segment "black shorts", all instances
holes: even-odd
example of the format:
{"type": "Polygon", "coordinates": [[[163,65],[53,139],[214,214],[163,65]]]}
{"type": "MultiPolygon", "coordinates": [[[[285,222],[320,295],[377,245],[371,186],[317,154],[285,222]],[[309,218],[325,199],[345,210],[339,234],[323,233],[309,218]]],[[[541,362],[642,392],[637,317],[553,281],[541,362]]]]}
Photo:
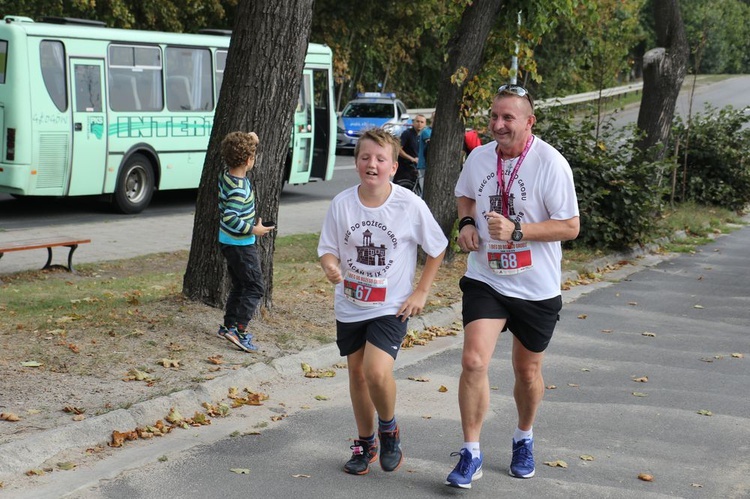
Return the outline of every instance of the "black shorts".
{"type": "Polygon", "coordinates": [[[561,295],[546,300],[534,301],[504,296],[485,283],[463,276],[459,282],[463,295],[462,302],[464,327],[475,320],[482,319],[508,319],[503,330],[509,329],[525,348],[533,352],[543,352],[547,347],[551,339],[556,324],[559,320],[559,313],[562,307],[562,299],[561,295]]]}
{"type": "Polygon", "coordinates": [[[336,321],[337,333],[337,338],[336,342],[341,356],[347,356],[354,353],[363,347],[368,342],[391,355],[395,360],[407,331],[408,321],[402,322],[400,318],[395,316],[382,316],[370,320],[348,323],[336,321]]]}

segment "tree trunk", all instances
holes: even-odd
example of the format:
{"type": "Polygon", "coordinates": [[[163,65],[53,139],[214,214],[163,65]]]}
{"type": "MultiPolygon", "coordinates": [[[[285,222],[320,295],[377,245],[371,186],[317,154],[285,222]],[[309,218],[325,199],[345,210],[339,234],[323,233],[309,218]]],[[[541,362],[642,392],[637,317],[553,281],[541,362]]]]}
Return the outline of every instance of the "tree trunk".
{"type": "MultiPolygon", "coordinates": [[[[442,70],[438,87],[437,103],[435,114],[437,118],[432,125],[433,130],[428,151],[424,198],[444,232],[449,239],[456,219],[456,204],[454,190],[460,171],[465,130],[461,115],[461,106],[463,98],[464,83],[472,80],[481,68],[486,41],[503,4],[503,0],[487,0],[470,4],[463,12],[460,24],[448,45],[448,59],[442,70]]],[[[446,258],[450,259],[452,255],[450,244],[446,258]]]]}
{"type": "MultiPolygon", "coordinates": [[[[229,49],[225,73],[198,192],[190,254],[183,283],[183,294],[189,298],[216,307],[223,307],[228,291],[228,279],[225,264],[218,245],[218,176],[223,166],[220,154],[220,143],[227,133],[238,130],[256,132],[260,140],[255,168],[249,173],[255,189],[257,215],[267,220],[277,220],[279,201],[293,120],[293,112],[298,99],[304,62],[311,25],[313,0],[255,0],[239,2],[237,16],[229,49]]],[[[263,305],[268,306],[272,303],[274,233],[266,236],[257,240],[266,289],[263,305]]]]}
{"type": "Polygon", "coordinates": [[[662,144],[653,151],[653,159],[662,159],[665,155],[676,103],[687,69],[689,50],[687,39],[677,0],[661,0],[653,2],[657,43],[660,47],[647,51],[643,58],[643,92],[637,125],[644,135],[637,145],[642,151],[647,152],[655,145],[662,144]]]}

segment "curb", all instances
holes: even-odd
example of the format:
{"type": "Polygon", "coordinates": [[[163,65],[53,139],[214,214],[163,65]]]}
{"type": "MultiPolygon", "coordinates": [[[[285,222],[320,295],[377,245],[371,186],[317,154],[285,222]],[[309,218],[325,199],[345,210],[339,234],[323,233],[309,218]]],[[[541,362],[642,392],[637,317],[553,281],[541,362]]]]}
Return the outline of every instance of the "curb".
{"type": "MultiPolygon", "coordinates": [[[[118,409],[99,416],[88,418],[83,421],[45,430],[28,438],[0,445],[0,475],[21,473],[38,466],[63,451],[73,448],[83,449],[108,442],[114,430],[122,431],[131,430],[139,426],[150,425],[166,416],[172,407],[184,414],[191,414],[197,411],[203,411],[202,403],[224,400],[230,387],[255,386],[301,375],[300,363],[305,362],[314,366],[330,366],[342,360],[335,343],[313,351],[306,351],[272,360],[269,364],[257,364],[202,383],[194,389],[188,389],[134,404],[129,409],[118,409]]],[[[462,341],[459,337],[447,337],[418,348],[403,350],[397,359],[396,368],[411,365],[439,352],[454,348],[460,348],[462,341]]],[[[410,329],[420,330],[432,326],[448,326],[459,317],[461,305],[455,304],[410,320],[410,329]]]]}

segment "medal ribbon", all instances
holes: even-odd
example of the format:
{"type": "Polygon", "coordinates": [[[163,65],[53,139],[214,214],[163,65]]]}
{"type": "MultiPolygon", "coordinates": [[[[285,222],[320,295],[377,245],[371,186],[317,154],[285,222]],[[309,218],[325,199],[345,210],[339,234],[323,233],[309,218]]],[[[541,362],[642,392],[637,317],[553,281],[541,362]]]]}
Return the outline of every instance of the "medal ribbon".
{"type": "Polygon", "coordinates": [[[498,147],[497,162],[497,168],[498,188],[502,196],[502,204],[501,202],[502,215],[507,218],[509,217],[509,197],[513,181],[515,178],[531,146],[534,139],[532,134],[528,139],[526,144],[522,152],[509,177],[508,185],[506,186],[503,172],[502,163],[503,159],[502,154],[498,147]]]}

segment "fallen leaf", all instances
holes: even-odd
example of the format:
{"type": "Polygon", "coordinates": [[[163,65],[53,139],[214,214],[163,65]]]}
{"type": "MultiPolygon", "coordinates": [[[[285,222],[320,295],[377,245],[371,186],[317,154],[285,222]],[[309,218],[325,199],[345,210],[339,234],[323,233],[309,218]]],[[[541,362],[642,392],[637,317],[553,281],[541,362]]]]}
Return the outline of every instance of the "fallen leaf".
{"type": "Polygon", "coordinates": [[[704,486],[701,484],[695,483],[691,483],[691,487],[697,488],[701,488],[704,486]]]}
{"type": "Polygon", "coordinates": [[[656,336],[655,333],[649,332],[643,332],[642,335],[648,337],[654,337],[656,336]]]}
{"type": "Polygon", "coordinates": [[[0,413],[0,420],[3,420],[11,422],[15,422],[20,421],[20,417],[14,413],[8,413],[2,412],[4,413],[0,413]]]}
{"type": "Polygon", "coordinates": [[[172,406],[169,413],[165,419],[166,419],[166,421],[173,424],[178,424],[185,420],[184,419],[179,412],[173,407],[172,406]]]}
{"type": "Polygon", "coordinates": [[[163,358],[158,361],[159,364],[166,368],[178,368],[180,367],[179,362],[180,361],[173,359],[163,358]]]}
{"type": "Polygon", "coordinates": [[[587,314],[581,314],[576,317],[579,319],[585,319],[587,318],[587,314]]]}
{"type": "Polygon", "coordinates": [[[547,461],[543,463],[551,467],[557,467],[566,468],[569,466],[568,465],[565,461],[561,460],[557,460],[553,461],[547,461]]]}
{"type": "Polygon", "coordinates": [[[41,469],[32,469],[25,472],[25,475],[30,476],[40,476],[45,475],[45,471],[41,469]]]}
{"type": "Polygon", "coordinates": [[[712,416],[713,415],[711,411],[709,410],[700,410],[696,412],[700,415],[708,416],[712,416]]]}
{"type": "Polygon", "coordinates": [[[250,470],[245,468],[233,468],[229,470],[231,471],[231,472],[239,474],[250,474],[250,470]]]}
{"type": "Polygon", "coordinates": [[[744,358],[744,354],[740,353],[733,353],[732,352],[731,357],[735,358],[739,358],[740,359],[744,358]]]}
{"type": "Polygon", "coordinates": [[[558,387],[555,385],[551,384],[549,385],[548,385],[544,388],[551,390],[555,389],[558,387]]]}
{"type": "Polygon", "coordinates": [[[637,397],[646,397],[649,396],[645,393],[639,392],[632,392],[632,396],[633,395],[637,397]]]}
{"type": "Polygon", "coordinates": [[[315,398],[315,400],[324,401],[329,400],[329,397],[328,397],[324,395],[317,395],[313,398],[315,398]]]}
{"type": "Polygon", "coordinates": [[[43,364],[39,362],[35,361],[24,361],[26,362],[21,362],[21,366],[26,367],[39,367],[43,366],[43,364]]]}
{"type": "Polygon", "coordinates": [[[442,393],[446,393],[448,390],[448,388],[443,385],[441,385],[438,389],[439,392],[442,393]]]}
{"type": "Polygon", "coordinates": [[[73,422],[74,421],[79,422],[85,420],[86,416],[83,414],[78,414],[72,417],[73,422]]]}
{"type": "Polygon", "coordinates": [[[637,302],[628,302],[628,305],[635,306],[639,305],[638,304],[637,302]]]}
{"type": "Polygon", "coordinates": [[[638,377],[633,379],[634,382],[648,383],[648,377],[646,376],[641,376],[643,377],[638,377]]]}
{"type": "Polygon", "coordinates": [[[703,309],[704,307],[700,305],[695,304],[693,308],[698,309],[703,309]]]}
{"type": "Polygon", "coordinates": [[[600,331],[603,333],[611,333],[614,331],[610,329],[604,329],[600,331]]]}
{"type": "Polygon", "coordinates": [[[218,365],[222,364],[224,362],[223,357],[222,355],[214,355],[216,356],[211,356],[207,358],[208,362],[213,364],[218,365]]]}
{"type": "Polygon", "coordinates": [[[76,468],[76,464],[72,462],[58,462],[57,465],[58,469],[65,471],[71,470],[75,468],[76,468]]]}
{"type": "Polygon", "coordinates": [[[311,475],[303,474],[292,474],[294,475],[290,475],[294,478],[311,478],[311,475]]]}
{"type": "Polygon", "coordinates": [[[653,481],[654,477],[650,474],[645,473],[641,473],[637,476],[640,480],[649,482],[653,481]]]}
{"type": "Polygon", "coordinates": [[[590,455],[581,455],[580,458],[581,460],[588,461],[594,461],[594,457],[590,455]]]}
{"type": "Polygon", "coordinates": [[[580,387],[580,385],[575,383],[568,383],[568,385],[569,387],[578,388],[580,387]]]}
{"type": "Polygon", "coordinates": [[[69,406],[64,406],[63,411],[68,413],[72,413],[76,415],[84,414],[86,411],[86,409],[81,407],[69,406]]]}
{"type": "Polygon", "coordinates": [[[413,381],[422,382],[429,382],[430,380],[430,379],[425,377],[409,376],[408,379],[413,381]]]}

